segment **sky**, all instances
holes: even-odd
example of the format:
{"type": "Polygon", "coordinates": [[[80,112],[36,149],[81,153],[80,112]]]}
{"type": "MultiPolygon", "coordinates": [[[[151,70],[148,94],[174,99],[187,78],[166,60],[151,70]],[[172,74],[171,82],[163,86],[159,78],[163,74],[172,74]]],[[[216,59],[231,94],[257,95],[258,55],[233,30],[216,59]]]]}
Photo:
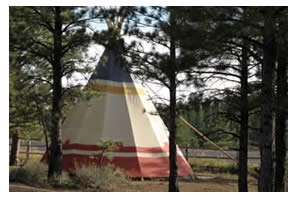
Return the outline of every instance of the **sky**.
{"type": "MultiPolygon", "coordinates": [[[[152,89],[161,97],[165,99],[165,101],[169,101],[169,91],[166,87],[161,85],[156,81],[154,82],[144,82],[152,89]]],[[[104,47],[96,44],[92,44],[89,49],[88,55],[93,57],[94,56],[96,57],[96,61],[95,61],[90,65],[94,68],[95,68],[100,59],[100,58],[104,51],[104,47]]],[[[208,82],[209,88],[223,88],[227,87],[234,86],[234,83],[215,79],[208,82]]],[[[181,97],[183,95],[187,96],[192,93],[197,91],[198,90],[193,87],[195,86],[190,86],[180,85],[177,89],[177,97],[181,97]]],[[[79,82],[81,84],[86,85],[88,81],[83,76],[79,74],[75,74],[74,79],[70,79],[69,82],[75,84],[79,82]]],[[[152,98],[156,98],[157,100],[155,101],[160,102],[156,97],[154,93],[152,93],[148,87],[144,86],[144,87],[146,91],[152,98]]],[[[156,47],[159,52],[167,52],[166,49],[161,47],[162,46],[156,47]]],[[[125,41],[129,43],[130,42],[136,38],[130,37],[125,37],[125,41]]],[[[144,42],[143,41],[143,46],[147,49],[145,50],[150,50],[150,45],[144,42]]],[[[179,74],[179,79],[183,79],[185,78],[183,74],[179,74]]],[[[67,83],[65,79],[64,78],[63,83],[65,86],[67,83]]],[[[88,78],[90,78],[90,75],[88,75],[88,78]]],[[[135,76],[134,79],[136,79],[135,76]]]]}
{"type": "MultiPolygon", "coordinates": [[[[96,44],[92,44],[88,52],[88,55],[94,57],[95,55],[96,59],[97,60],[90,64],[93,68],[95,68],[99,61],[101,56],[103,53],[105,48],[102,46],[96,44]]],[[[155,83],[146,82],[159,96],[168,100],[169,98],[169,91],[166,87],[159,85],[155,83]]],[[[74,84],[74,85],[78,83],[84,85],[86,85],[88,81],[85,77],[80,74],[77,73],[73,75],[73,78],[68,80],[68,82],[64,77],[63,81],[63,85],[67,87],[67,83],[74,84]]],[[[154,93],[153,93],[146,87],[144,87],[147,93],[153,98],[155,98],[154,93]]],[[[131,41],[133,39],[131,38],[126,38],[127,42],[131,41]]],[[[91,75],[92,74],[86,76],[88,76],[89,79],[91,75]]],[[[133,79],[136,79],[134,76],[133,79]]],[[[145,46],[148,47],[149,45],[145,46]]]]}
{"type": "MultiPolygon", "coordinates": [[[[154,82],[145,82],[150,88],[144,86],[147,93],[157,102],[161,102],[155,94],[149,89],[153,89],[161,98],[164,98],[168,105],[169,98],[169,91],[167,87],[161,85],[156,81],[154,82]]],[[[104,51],[104,47],[97,44],[93,44],[89,47],[88,54],[91,57],[96,57],[94,62],[89,65],[95,68],[100,59],[100,58],[104,51]]],[[[181,99],[181,96],[189,96],[190,93],[197,92],[197,90],[194,86],[190,86],[180,85],[177,89],[177,97],[181,99]]],[[[67,83],[74,84],[80,83],[81,84],[86,85],[88,81],[85,77],[79,74],[74,74],[72,79],[66,80],[64,77],[63,81],[63,85],[67,87],[67,83]]],[[[223,88],[234,85],[234,83],[227,82],[221,80],[213,79],[206,84],[211,88],[223,88]]],[[[140,40],[133,36],[123,36],[126,43],[130,43],[135,40],[141,43],[145,51],[151,51],[152,45],[147,42],[140,40]]],[[[102,23],[94,22],[91,28],[98,31],[106,30],[107,28],[106,24],[102,23]]],[[[160,45],[155,46],[157,52],[164,53],[169,53],[169,49],[164,47],[160,45]]],[[[181,79],[185,79],[185,75],[179,73],[178,78],[181,79]]],[[[142,31],[151,31],[151,28],[141,28],[142,31]]],[[[87,75],[89,79],[91,75],[87,75]]]]}
{"type": "MultiPolygon", "coordinates": [[[[91,44],[88,51],[88,56],[92,57],[96,57],[95,61],[89,65],[93,67],[94,68],[95,68],[100,59],[100,58],[103,53],[105,48],[103,46],[96,44],[91,44]]],[[[166,100],[166,101],[169,100],[169,91],[166,87],[159,85],[155,83],[146,82],[158,95],[166,100]]],[[[74,74],[72,79],[67,80],[64,78],[62,82],[64,86],[67,86],[67,84],[77,84],[77,83],[81,84],[86,85],[88,81],[85,77],[80,74],[76,73],[77,74],[74,74]]],[[[106,24],[102,23],[92,23],[92,29],[99,31],[106,30],[107,28],[106,24]]],[[[131,36],[123,36],[124,39],[126,43],[130,43],[135,40],[140,41],[140,40],[135,37],[131,36]]],[[[141,42],[145,51],[150,51],[152,46],[146,42],[142,41],[141,42]]],[[[166,48],[159,45],[160,46],[156,46],[156,50],[163,53],[169,52],[166,48]]],[[[151,92],[148,88],[144,86],[144,87],[146,91],[152,98],[156,98],[154,93],[151,92]]],[[[146,28],[142,28],[142,31],[150,31],[146,28]]],[[[91,74],[87,76],[90,78],[91,74]]],[[[185,92],[185,89],[183,89],[183,92],[185,92]]],[[[136,79],[135,76],[134,79],[136,79]]]]}

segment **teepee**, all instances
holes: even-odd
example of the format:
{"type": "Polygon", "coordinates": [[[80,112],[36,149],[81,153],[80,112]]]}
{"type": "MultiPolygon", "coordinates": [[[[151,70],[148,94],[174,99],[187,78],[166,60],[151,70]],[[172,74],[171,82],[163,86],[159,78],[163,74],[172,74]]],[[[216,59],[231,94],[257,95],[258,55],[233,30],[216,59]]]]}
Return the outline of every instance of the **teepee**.
{"type": "MultiPolygon", "coordinates": [[[[120,168],[130,177],[169,177],[169,149],[168,130],[156,110],[141,84],[137,83],[131,77],[119,64],[110,50],[105,50],[97,67],[94,74],[91,77],[87,85],[91,89],[99,91],[100,95],[95,97],[88,101],[81,102],[73,107],[66,119],[63,125],[63,144],[62,148],[63,156],[63,169],[69,171],[73,170],[76,164],[91,164],[98,163],[98,156],[101,148],[97,144],[99,140],[105,140],[110,139],[116,141],[121,142],[121,146],[116,150],[110,153],[111,157],[107,158],[103,156],[104,162],[109,162],[120,168]]],[[[192,171],[179,148],[177,146],[177,155],[178,175],[183,176],[192,175],[192,171]]]]}

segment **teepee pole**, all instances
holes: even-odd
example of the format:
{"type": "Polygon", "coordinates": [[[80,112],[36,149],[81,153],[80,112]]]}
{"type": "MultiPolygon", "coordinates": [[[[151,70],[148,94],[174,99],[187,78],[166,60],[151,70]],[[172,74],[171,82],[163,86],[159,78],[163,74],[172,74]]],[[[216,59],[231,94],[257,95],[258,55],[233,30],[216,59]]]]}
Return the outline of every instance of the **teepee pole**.
{"type": "Polygon", "coordinates": [[[196,132],[202,139],[208,142],[212,145],[218,149],[231,159],[235,162],[237,163],[238,161],[228,153],[222,148],[209,139],[205,136],[197,129],[183,118],[182,116],[178,115],[177,115],[179,119],[183,121],[186,125],[196,132]]]}
{"type": "MultiPolygon", "coordinates": [[[[190,128],[198,134],[204,141],[208,142],[212,145],[219,150],[229,158],[235,162],[236,163],[238,163],[238,160],[237,160],[232,156],[228,153],[222,148],[216,144],[208,138],[205,136],[204,136],[202,132],[201,132],[187,121],[181,116],[177,114],[177,117],[182,121],[190,128]]],[[[164,99],[159,96],[155,91],[151,89],[149,85],[148,85],[144,82],[142,83],[146,85],[145,86],[149,88],[152,93],[156,96],[166,105],[167,105],[164,99]]]]}

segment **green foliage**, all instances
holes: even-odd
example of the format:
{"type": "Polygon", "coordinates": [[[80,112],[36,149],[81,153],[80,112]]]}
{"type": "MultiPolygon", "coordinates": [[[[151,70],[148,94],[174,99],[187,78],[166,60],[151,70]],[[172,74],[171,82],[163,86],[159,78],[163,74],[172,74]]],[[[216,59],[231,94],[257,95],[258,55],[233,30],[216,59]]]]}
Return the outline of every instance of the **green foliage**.
{"type": "MultiPolygon", "coordinates": [[[[179,114],[210,139],[215,142],[219,145],[225,148],[229,148],[233,149],[237,146],[237,141],[236,136],[238,132],[238,124],[226,119],[221,116],[221,112],[224,112],[228,106],[223,103],[215,102],[211,102],[202,98],[199,96],[192,96],[187,102],[183,103],[178,103],[177,107],[179,114]]],[[[185,124],[181,120],[177,119],[177,144],[180,146],[187,146],[199,148],[214,148],[210,144],[201,139],[202,138],[193,131],[185,124]]],[[[160,113],[161,111],[160,117],[161,116],[165,123],[168,123],[169,113],[167,108],[161,105],[155,105],[160,113]]],[[[254,137],[255,133],[250,137],[254,137]]]]}
{"type": "Polygon", "coordinates": [[[102,164],[103,156],[107,157],[110,160],[112,156],[111,156],[109,152],[117,151],[120,147],[122,144],[121,142],[112,140],[112,139],[101,139],[95,144],[100,147],[101,150],[99,158],[99,164],[102,164]]]}
{"type": "Polygon", "coordinates": [[[179,146],[190,146],[197,145],[198,143],[197,139],[190,128],[184,124],[181,120],[178,119],[177,122],[177,133],[176,140],[179,146]]]}
{"type": "Polygon", "coordinates": [[[51,123],[53,119],[52,112],[53,96],[52,98],[54,88],[53,67],[60,61],[62,69],[59,78],[65,80],[62,89],[62,121],[74,103],[81,99],[90,99],[94,94],[88,89],[83,89],[81,82],[73,78],[73,74],[78,73],[82,74],[86,77],[93,70],[90,64],[94,59],[87,54],[88,47],[91,41],[91,35],[87,32],[88,20],[86,14],[89,8],[83,7],[58,7],[62,12],[58,22],[56,16],[57,7],[15,7],[13,6],[9,8],[9,24],[10,42],[9,40],[10,72],[10,132],[14,132],[18,130],[25,134],[25,138],[40,138],[44,131],[52,131],[51,123]],[[56,27],[55,23],[61,23],[62,27],[61,32],[61,52],[58,57],[54,43],[58,41],[54,37],[56,27]]]}
{"type": "Polygon", "coordinates": [[[119,170],[114,168],[114,166],[108,165],[104,166],[87,166],[77,167],[71,178],[74,187],[81,189],[86,189],[100,191],[111,191],[117,187],[118,185],[125,184],[127,180],[123,173],[119,170]]]}
{"type": "Polygon", "coordinates": [[[32,82],[28,78],[28,74],[24,70],[20,68],[22,66],[17,62],[16,53],[10,53],[10,59],[9,82],[9,120],[10,136],[13,133],[18,132],[20,138],[25,139],[29,139],[33,137],[39,139],[42,135],[40,123],[39,123],[37,111],[35,105],[34,100],[32,100],[32,82]]]}
{"type": "Polygon", "coordinates": [[[119,148],[122,144],[121,142],[112,140],[113,139],[107,139],[105,140],[101,139],[95,144],[104,150],[105,152],[109,152],[118,150],[119,148]]]}

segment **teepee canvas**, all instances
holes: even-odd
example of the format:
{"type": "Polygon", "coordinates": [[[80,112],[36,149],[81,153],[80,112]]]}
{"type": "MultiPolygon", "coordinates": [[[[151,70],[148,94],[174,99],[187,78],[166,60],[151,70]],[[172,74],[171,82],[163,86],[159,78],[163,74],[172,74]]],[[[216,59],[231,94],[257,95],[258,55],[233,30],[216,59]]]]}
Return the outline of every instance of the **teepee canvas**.
{"type": "MultiPolygon", "coordinates": [[[[125,72],[117,62],[111,51],[105,50],[97,67],[95,72],[91,77],[88,83],[88,87],[94,90],[98,90],[101,94],[93,98],[89,101],[81,102],[72,109],[66,119],[63,125],[63,169],[70,171],[74,168],[75,164],[88,164],[97,163],[101,148],[97,144],[99,140],[106,140],[110,139],[116,141],[121,142],[121,146],[116,150],[110,153],[111,157],[107,158],[103,157],[105,163],[108,161],[120,168],[130,177],[167,177],[169,174],[169,149],[168,130],[163,122],[145,91],[141,85],[136,83],[127,72],[125,72]]],[[[183,156],[179,148],[177,146],[177,154],[178,176],[185,176],[193,174],[191,168],[183,156]]]]}

